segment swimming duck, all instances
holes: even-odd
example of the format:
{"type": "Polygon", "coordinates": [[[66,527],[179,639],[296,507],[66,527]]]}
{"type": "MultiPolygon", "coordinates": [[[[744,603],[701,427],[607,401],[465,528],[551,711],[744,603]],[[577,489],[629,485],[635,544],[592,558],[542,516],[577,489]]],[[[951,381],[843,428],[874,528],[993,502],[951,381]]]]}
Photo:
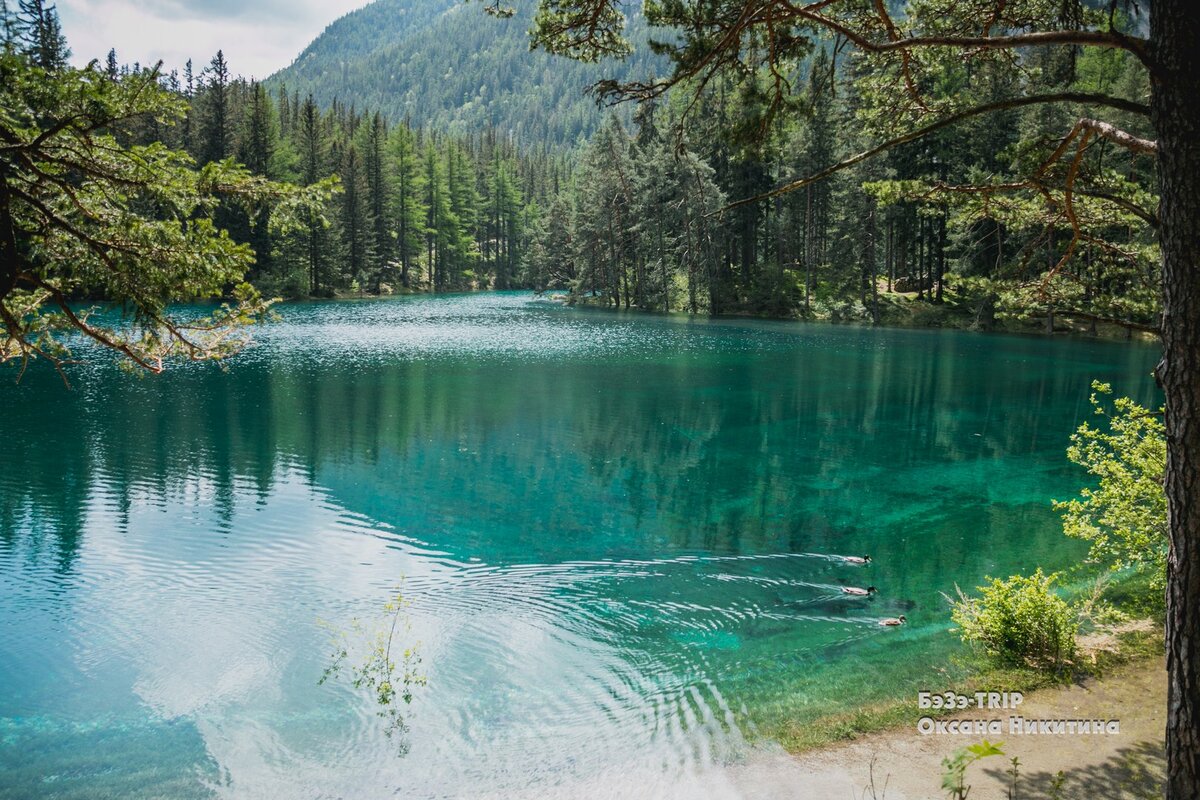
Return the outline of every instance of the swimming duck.
{"type": "Polygon", "coordinates": [[[880,620],[878,624],[882,626],[900,626],[906,624],[906,618],[903,614],[895,618],[888,618],[880,620]]]}
{"type": "Polygon", "coordinates": [[[841,589],[844,594],[856,596],[868,596],[877,592],[876,587],[872,586],[865,588],[848,586],[841,589]]]}

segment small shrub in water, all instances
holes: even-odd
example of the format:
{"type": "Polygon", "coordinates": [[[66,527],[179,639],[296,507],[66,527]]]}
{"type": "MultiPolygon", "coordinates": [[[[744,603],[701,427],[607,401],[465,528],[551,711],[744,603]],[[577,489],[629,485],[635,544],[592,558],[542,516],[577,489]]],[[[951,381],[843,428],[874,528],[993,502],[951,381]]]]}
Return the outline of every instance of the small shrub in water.
{"type": "Polygon", "coordinates": [[[356,619],[352,621],[350,632],[356,641],[345,631],[335,632],[335,651],[320,680],[320,684],[346,674],[352,687],[367,692],[377,707],[376,713],[386,721],[385,734],[396,740],[399,752],[405,755],[408,745],[406,736],[408,728],[403,708],[412,702],[415,688],[426,684],[426,677],[417,670],[422,660],[415,646],[395,647],[397,632],[409,630],[404,598],[398,592],[384,607],[387,623],[371,631],[356,619]]]}

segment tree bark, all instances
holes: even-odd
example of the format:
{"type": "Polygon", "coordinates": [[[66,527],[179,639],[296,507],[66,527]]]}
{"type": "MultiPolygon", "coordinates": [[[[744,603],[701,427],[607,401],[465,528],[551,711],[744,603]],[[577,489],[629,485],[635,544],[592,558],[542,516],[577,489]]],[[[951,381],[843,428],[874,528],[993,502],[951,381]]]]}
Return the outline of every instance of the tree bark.
{"type": "Polygon", "coordinates": [[[887,278],[887,290],[889,294],[893,292],[893,284],[895,276],[894,264],[895,260],[894,248],[895,244],[894,227],[894,221],[889,218],[888,225],[886,262],[887,278]]]}
{"type": "Polygon", "coordinates": [[[944,214],[938,218],[938,229],[936,259],[936,288],[935,303],[940,304],[944,303],[944,292],[943,285],[945,273],[946,227],[946,218],[944,214]]]}
{"type": "Polygon", "coordinates": [[[1200,660],[1200,19],[1200,6],[1192,0],[1157,0],[1151,15],[1152,90],[1151,119],[1157,136],[1161,213],[1160,237],[1163,263],[1163,359],[1156,372],[1165,394],[1168,455],[1165,483],[1169,506],[1169,539],[1166,640],[1168,680],[1167,732],[1167,800],[1193,800],[1200,792],[1200,683],[1197,678],[1197,665],[1200,660]]]}
{"type": "Polygon", "coordinates": [[[806,271],[805,282],[805,310],[806,314],[811,310],[812,273],[813,246],[812,201],[812,190],[809,186],[806,191],[805,232],[804,246],[806,271]]]}
{"type": "MultiPolygon", "coordinates": [[[[872,324],[876,326],[880,325],[880,317],[878,283],[878,265],[876,259],[876,241],[877,235],[876,212],[876,202],[872,199],[870,204],[867,222],[867,245],[864,259],[866,272],[868,276],[871,304],[872,324]]],[[[866,297],[863,302],[866,304],[866,297]]]]}
{"type": "Polygon", "coordinates": [[[15,226],[10,207],[10,194],[7,179],[0,171],[0,301],[8,296],[16,286],[19,270],[19,253],[16,239],[15,226]]]}

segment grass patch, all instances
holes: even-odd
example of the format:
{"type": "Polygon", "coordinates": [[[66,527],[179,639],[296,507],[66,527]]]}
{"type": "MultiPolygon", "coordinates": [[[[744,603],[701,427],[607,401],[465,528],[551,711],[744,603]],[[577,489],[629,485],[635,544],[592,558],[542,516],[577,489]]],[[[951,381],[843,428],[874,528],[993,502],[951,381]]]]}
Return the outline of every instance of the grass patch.
{"type": "MultiPolygon", "coordinates": [[[[945,717],[959,712],[918,708],[915,692],[901,698],[868,705],[850,712],[825,715],[801,723],[762,727],[760,732],[779,742],[789,753],[797,753],[841,742],[851,741],[868,734],[904,727],[915,727],[919,719],[924,716],[945,717]]],[[[936,690],[972,694],[978,691],[1029,691],[1052,686],[1065,685],[1070,682],[1070,676],[1059,677],[1032,669],[980,666],[976,672],[961,680],[937,685],[936,690]]]]}
{"type": "MultiPolygon", "coordinates": [[[[1164,648],[1160,625],[1149,619],[1116,627],[1111,633],[1110,646],[1081,653],[1072,670],[1058,675],[1025,667],[998,667],[979,657],[973,657],[963,664],[968,674],[958,680],[939,683],[930,690],[957,692],[968,695],[983,691],[1019,691],[1027,694],[1042,689],[1065,686],[1085,678],[1102,678],[1115,668],[1162,658],[1164,648]]],[[[914,692],[895,699],[868,704],[851,711],[822,714],[803,720],[777,719],[763,722],[757,729],[761,735],[779,743],[789,752],[794,754],[856,739],[869,734],[905,727],[914,728],[922,716],[949,717],[963,712],[918,708],[914,692]]]]}

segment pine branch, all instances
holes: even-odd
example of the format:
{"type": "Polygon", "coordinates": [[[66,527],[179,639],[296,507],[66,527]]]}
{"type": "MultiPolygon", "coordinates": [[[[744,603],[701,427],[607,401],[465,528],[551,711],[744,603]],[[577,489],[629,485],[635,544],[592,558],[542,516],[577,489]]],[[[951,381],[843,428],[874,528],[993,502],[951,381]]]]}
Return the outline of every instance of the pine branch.
{"type": "MultiPolygon", "coordinates": [[[[820,181],[875,156],[904,144],[912,142],[968,119],[999,111],[1041,104],[1068,102],[1107,106],[1118,110],[1140,114],[1148,114],[1148,107],[1136,102],[1103,94],[1074,92],[1060,92],[1013,98],[979,106],[953,114],[941,120],[911,131],[847,158],[806,177],[791,181],[767,192],[730,203],[717,213],[721,213],[746,205],[755,203],[788,193],[820,181]]],[[[1136,140],[1140,149],[1154,144],[1125,133],[1128,138],[1136,140]]],[[[1096,122],[1118,132],[1113,126],[1096,122]]]]}

